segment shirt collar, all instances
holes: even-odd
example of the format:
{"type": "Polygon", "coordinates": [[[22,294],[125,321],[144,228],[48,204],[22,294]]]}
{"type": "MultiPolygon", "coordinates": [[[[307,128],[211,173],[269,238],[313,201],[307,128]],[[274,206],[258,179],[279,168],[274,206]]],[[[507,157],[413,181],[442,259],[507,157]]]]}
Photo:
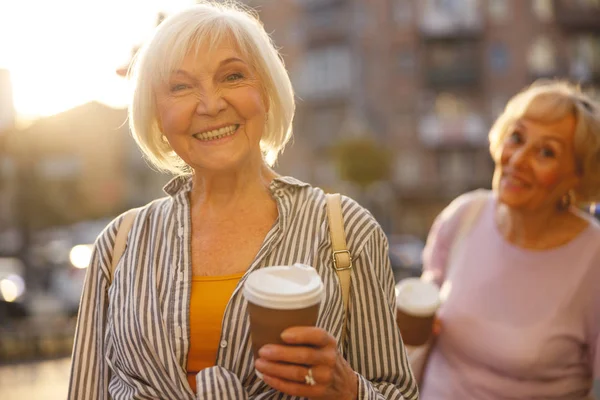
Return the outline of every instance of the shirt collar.
{"type": "MultiPolygon", "coordinates": [[[[289,176],[279,176],[274,178],[270,185],[270,190],[275,196],[294,188],[298,188],[310,186],[309,184],[289,176]]],[[[181,193],[190,191],[192,186],[192,175],[181,175],[173,178],[163,187],[163,191],[170,196],[174,197],[181,193]]]]}

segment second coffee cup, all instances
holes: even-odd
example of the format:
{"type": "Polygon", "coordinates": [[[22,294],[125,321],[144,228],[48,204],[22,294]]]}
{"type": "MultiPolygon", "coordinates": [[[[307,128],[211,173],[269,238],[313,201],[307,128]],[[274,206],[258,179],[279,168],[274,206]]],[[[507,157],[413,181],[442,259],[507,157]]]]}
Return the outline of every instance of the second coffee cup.
{"type": "Polygon", "coordinates": [[[250,321],[250,329],[254,359],[258,359],[258,351],[264,344],[283,344],[281,334],[285,329],[295,326],[315,326],[323,291],[323,284],[320,277],[315,269],[309,266],[297,263],[292,266],[277,266],[262,268],[251,273],[244,284],[243,293],[248,303],[248,310],[250,321]]]}
{"type": "Polygon", "coordinates": [[[404,344],[411,346],[420,346],[426,343],[430,338],[433,332],[433,325],[436,312],[440,305],[440,293],[438,288],[434,283],[425,281],[418,278],[408,278],[399,282],[396,288],[396,294],[397,321],[402,337],[404,344]]]}

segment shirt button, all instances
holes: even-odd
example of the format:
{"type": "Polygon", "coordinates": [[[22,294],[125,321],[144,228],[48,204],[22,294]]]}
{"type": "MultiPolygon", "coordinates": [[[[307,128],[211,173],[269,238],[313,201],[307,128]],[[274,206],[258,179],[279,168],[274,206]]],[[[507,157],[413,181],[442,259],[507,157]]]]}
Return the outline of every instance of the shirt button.
{"type": "Polygon", "coordinates": [[[179,227],[178,230],[178,234],[181,238],[182,237],[184,233],[184,229],[183,227],[179,227]]]}
{"type": "Polygon", "coordinates": [[[222,348],[226,348],[228,344],[229,343],[225,340],[222,340],[220,343],[220,347],[222,348]]]}

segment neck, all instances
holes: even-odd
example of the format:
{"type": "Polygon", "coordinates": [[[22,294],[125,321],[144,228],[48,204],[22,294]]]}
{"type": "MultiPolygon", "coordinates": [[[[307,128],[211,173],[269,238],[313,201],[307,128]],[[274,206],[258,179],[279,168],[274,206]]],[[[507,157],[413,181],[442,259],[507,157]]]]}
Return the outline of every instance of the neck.
{"type": "Polygon", "coordinates": [[[205,212],[227,212],[238,209],[241,205],[245,209],[250,205],[270,198],[269,184],[278,175],[261,161],[259,164],[246,168],[233,171],[223,171],[215,172],[195,171],[190,199],[193,210],[201,210],[205,212]]]}
{"type": "Polygon", "coordinates": [[[553,232],[558,228],[562,226],[569,214],[569,210],[560,210],[551,207],[533,211],[529,210],[514,209],[502,203],[498,203],[495,214],[496,223],[501,233],[506,239],[512,243],[522,247],[536,247],[544,240],[540,240],[553,232]]]}

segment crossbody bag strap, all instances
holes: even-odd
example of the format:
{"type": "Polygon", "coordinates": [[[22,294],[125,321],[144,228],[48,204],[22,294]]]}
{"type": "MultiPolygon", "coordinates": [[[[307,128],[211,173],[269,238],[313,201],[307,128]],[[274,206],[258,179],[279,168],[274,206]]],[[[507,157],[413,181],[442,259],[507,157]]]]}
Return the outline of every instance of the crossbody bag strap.
{"type": "Polygon", "coordinates": [[[132,227],[134,220],[140,209],[139,208],[135,208],[128,211],[124,214],[122,222],[118,229],[115,241],[112,260],[110,267],[110,284],[112,284],[117,265],[124,252],[127,242],[127,238],[130,231],[132,227]]]}
{"type": "Polygon", "coordinates": [[[341,203],[341,198],[340,194],[327,194],[327,211],[330,235],[332,246],[332,263],[340,282],[344,307],[344,319],[342,335],[342,343],[345,343],[348,311],[349,294],[351,283],[351,276],[352,260],[351,255],[347,247],[341,203]]]}

